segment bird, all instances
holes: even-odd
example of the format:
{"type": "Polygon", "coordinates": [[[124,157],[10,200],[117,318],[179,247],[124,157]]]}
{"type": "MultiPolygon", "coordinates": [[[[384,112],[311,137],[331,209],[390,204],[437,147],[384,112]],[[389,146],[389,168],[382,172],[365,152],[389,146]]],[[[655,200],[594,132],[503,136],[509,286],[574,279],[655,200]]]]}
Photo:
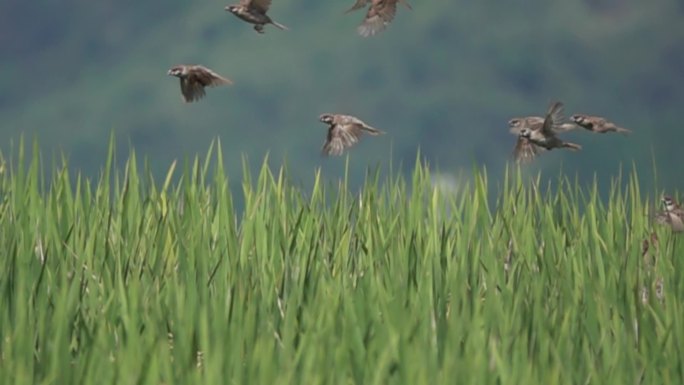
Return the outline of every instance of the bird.
{"type": "Polygon", "coordinates": [[[576,124],[581,127],[587,130],[597,133],[602,133],[615,132],[625,134],[631,133],[631,130],[620,127],[613,123],[602,117],[586,115],[582,114],[575,114],[571,116],[571,120],[576,124]]]}
{"type": "Polygon", "coordinates": [[[550,106],[548,111],[541,126],[539,127],[535,125],[523,126],[520,130],[519,136],[526,138],[535,145],[550,150],[557,148],[568,148],[576,151],[581,150],[581,146],[577,144],[561,140],[557,135],[557,131],[561,129],[563,118],[563,103],[556,101],[550,106]]]}
{"type": "Polygon", "coordinates": [[[205,96],[205,87],[213,87],[223,85],[230,85],[234,83],[231,80],[223,77],[212,70],[201,65],[176,65],[167,70],[167,75],[180,78],[180,86],[183,99],[186,103],[194,102],[205,96]]]}
{"type": "Polygon", "coordinates": [[[675,203],[671,196],[665,195],[662,199],[662,203],[664,207],[664,211],[657,213],[655,218],[657,223],[661,224],[665,224],[669,225],[672,230],[676,232],[680,232],[684,231],[684,209],[681,208],[681,206],[675,203]]]}
{"type": "Polygon", "coordinates": [[[230,5],[224,8],[226,11],[230,12],[242,20],[255,25],[254,28],[259,34],[264,34],[264,25],[271,24],[282,30],[288,30],[287,27],[271,19],[266,13],[271,5],[272,0],[241,0],[238,4],[230,5]]]}
{"type": "Polygon", "coordinates": [[[357,143],[364,132],[373,136],[385,134],[385,132],[370,126],[358,118],[350,115],[324,113],[319,116],[319,120],[324,123],[329,125],[326,141],[322,147],[322,154],[326,156],[337,156],[342,155],[345,149],[351,147],[357,143]]]}
{"type": "Polygon", "coordinates": [[[413,10],[410,4],[404,0],[356,0],[356,3],[349,9],[344,14],[366,7],[370,2],[370,6],[364,19],[357,29],[358,34],[364,37],[372,36],[382,31],[391,23],[394,18],[396,13],[397,3],[402,2],[409,10],[413,10]]]}

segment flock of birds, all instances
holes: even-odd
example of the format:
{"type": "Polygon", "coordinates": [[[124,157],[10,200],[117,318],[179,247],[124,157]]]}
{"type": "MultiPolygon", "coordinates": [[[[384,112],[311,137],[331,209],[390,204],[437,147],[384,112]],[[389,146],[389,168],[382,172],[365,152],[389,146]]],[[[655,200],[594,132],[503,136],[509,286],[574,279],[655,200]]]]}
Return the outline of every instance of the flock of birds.
{"type": "MultiPolygon", "coordinates": [[[[360,119],[350,115],[324,113],[318,119],[329,126],[327,137],[322,149],[323,155],[341,156],[345,150],[358,142],[363,133],[377,136],[385,133],[367,124],[360,119]]],[[[197,65],[176,65],[169,69],[167,74],[180,79],[180,87],[183,100],[187,103],[198,101],[206,95],[205,88],[234,84],[231,80],[204,66],[197,65]]],[[[408,10],[413,8],[404,0],[356,0],[355,4],[344,13],[347,13],[368,7],[366,16],[357,29],[360,36],[367,37],[372,36],[384,30],[395,17],[398,3],[402,3],[408,10]]],[[[263,34],[265,25],[270,24],[282,30],[288,30],[286,26],[275,21],[267,14],[271,4],[272,0],[242,0],[237,4],[226,6],[225,10],[233,14],[240,19],[253,25],[257,33],[263,34]]]]}
{"type": "MultiPolygon", "coordinates": [[[[519,163],[529,163],[543,151],[564,148],[577,151],[583,148],[578,144],[560,139],[559,134],[576,129],[582,129],[596,133],[613,133],[630,134],[630,130],[619,126],[603,117],[581,114],[573,114],[568,122],[563,115],[564,105],[557,100],[551,104],[545,116],[529,116],[512,118],[508,121],[510,132],[518,137],[513,153],[514,160],[519,163]]],[[[358,142],[363,134],[375,136],[385,133],[352,115],[324,113],[318,119],[329,126],[327,136],[322,148],[322,155],[338,156],[358,142]]],[[[202,65],[177,65],[168,70],[167,74],[180,79],[180,87],[183,99],[187,103],[194,102],[204,97],[206,93],[205,88],[233,84],[231,80],[202,65]]],[[[347,13],[368,7],[365,18],[356,31],[363,37],[372,36],[384,30],[394,19],[399,2],[409,9],[413,8],[404,0],[356,0],[354,5],[344,13],[347,13]]],[[[226,6],[225,10],[246,22],[254,25],[255,32],[264,34],[264,26],[270,24],[282,30],[288,30],[286,26],[271,19],[267,13],[273,0],[242,0],[237,4],[226,6]]],[[[666,195],[662,200],[664,211],[657,213],[655,218],[658,223],[667,224],[675,231],[684,231],[684,210],[666,195]]]]}
{"type": "Polygon", "coordinates": [[[566,122],[563,113],[564,105],[557,101],[552,103],[544,117],[535,116],[517,117],[509,120],[510,132],[518,136],[518,139],[513,154],[518,163],[527,163],[531,161],[542,151],[563,148],[577,151],[583,148],[578,144],[562,140],[558,134],[578,128],[601,134],[613,132],[627,134],[632,131],[621,127],[603,117],[580,114],[571,115],[571,122],[566,122]]]}

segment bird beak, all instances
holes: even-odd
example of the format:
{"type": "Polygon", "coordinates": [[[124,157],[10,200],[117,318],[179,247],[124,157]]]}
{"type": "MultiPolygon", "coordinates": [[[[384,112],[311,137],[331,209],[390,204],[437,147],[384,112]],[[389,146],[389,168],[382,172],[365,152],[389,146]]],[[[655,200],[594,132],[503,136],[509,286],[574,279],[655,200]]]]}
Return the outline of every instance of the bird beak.
{"type": "Polygon", "coordinates": [[[169,69],[167,72],[167,75],[171,76],[172,74],[172,70],[169,69]]]}

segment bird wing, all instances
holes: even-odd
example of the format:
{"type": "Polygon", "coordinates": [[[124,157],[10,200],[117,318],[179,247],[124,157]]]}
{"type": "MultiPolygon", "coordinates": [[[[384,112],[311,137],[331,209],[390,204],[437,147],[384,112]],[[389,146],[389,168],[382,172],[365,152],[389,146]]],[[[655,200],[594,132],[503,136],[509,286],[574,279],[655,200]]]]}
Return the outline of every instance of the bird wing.
{"type": "Polygon", "coordinates": [[[371,5],[363,22],[358,28],[358,32],[361,36],[366,37],[374,35],[382,31],[395,17],[397,5],[397,0],[373,0],[371,5]]]}
{"type": "Polygon", "coordinates": [[[554,136],[554,132],[557,127],[561,124],[564,118],[563,115],[563,111],[564,107],[562,102],[556,101],[550,106],[545,118],[541,129],[543,134],[546,136],[554,136]]]}
{"type": "Polygon", "coordinates": [[[398,0],[381,0],[373,3],[371,7],[374,8],[375,12],[387,23],[391,22],[394,18],[396,13],[398,0]]]}
{"type": "Polygon", "coordinates": [[[601,117],[593,116],[589,116],[591,117],[588,117],[592,124],[593,124],[596,126],[603,126],[610,123],[605,118],[601,117]]]}
{"type": "Polygon", "coordinates": [[[345,148],[349,148],[358,142],[360,137],[362,128],[357,124],[334,124],[329,128],[327,138],[322,150],[325,155],[332,155],[337,156],[342,154],[345,148]]]}
{"type": "Polygon", "coordinates": [[[205,96],[206,93],[203,86],[199,83],[189,78],[181,78],[180,81],[181,92],[183,96],[184,102],[189,103],[198,100],[205,96]]]}
{"type": "Polygon", "coordinates": [[[383,131],[375,128],[369,125],[360,119],[350,115],[343,115],[339,114],[335,116],[335,123],[342,127],[349,127],[349,130],[356,132],[360,135],[362,131],[375,136],[380,135],[386,133],[383,131]]]}
{"type": "Polygon", "coordinates": [[[203,66],[198,65],[193,67],[190,73],[190,78],[195,81],[206,87],[207,86],[211,87],[223,85],[229,85],[234,83],[231,80],[223,77],[212,70],[203,66]]]}
{"type": "Polygon", "coordinates": [[[553,127],[554,134],[555,133],[560,133],[578,129],[578,125],[574,123],[567,122],[565,123],[557,124],[557,125],[553,127]]]}
{"type": "Polygon", "coordinates": [[[266,13],[270,7],[271,5],[272,0],[249,0],[248,4],[246,4],[246,5],[258,10],[262,13],[266,13]]]}
{"type": "Polygon", "coordinates": [[[369,0],[357,0],[355,4],[349,9],[346,12],[345,10],[345,14],[362,8],[366,7],[369,2],[369,0]]]}
{"type": "Polygon", "coordinates": [[[534,160],[537,155],[545,149],[537,146],[533,143],[527,138],[518,135],[518,139],[514,149],[513,156],[517,163],[525,164],[530,162],[534,160]]]}

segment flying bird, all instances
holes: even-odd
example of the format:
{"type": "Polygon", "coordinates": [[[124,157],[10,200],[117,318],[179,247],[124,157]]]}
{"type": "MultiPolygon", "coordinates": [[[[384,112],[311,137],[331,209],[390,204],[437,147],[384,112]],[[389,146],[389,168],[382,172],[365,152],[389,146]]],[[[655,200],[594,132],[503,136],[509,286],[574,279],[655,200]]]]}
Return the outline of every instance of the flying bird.
{"type": "Polygon", "coordinates": [[[657,213],[655,218],[657,223],[662,224],[666,224],[670,226],[672,230],[676,232],[680,232],[684,231],[684,210],[677,204],[674,201],[671,196],[665,196],[661,199],[664,207],[664,211],[657,213]]]}
{"type": "Polygon", "coordinates": [[[357,32],[363,37],[367,37],[372,36],[382,31],[391,23],[395,16],[397,7],[397,3],[401,2],[403,4],[410,10],[413,8],[404,0],[356,0],[356,3],[344,13],[348,13],[365,7],[370,3],[365,19],[357,29],[357,32]]]}
{"type": "Polygon", "coordinates": [[[241,0],[238,4],[230,5],[225,7],[225,10],[232,13],[240,19],[249,23],[254,24],[254,28],[258,33],[263,34],[264,32],[264,26],[267,24],[271,24],[282,30],[288,30],[287,27],[271,19],[266,13],[271,5],[272,0],[241,0]]]}
{"type": "Polygon", "coordinates": [[[230,85],[234,83],[231,80],[223,77],[210,69],[201,65],[175,65],[167,71],[167,75],[180,78],[180,87],[183,98],[186,103],[194,102],[205,96],[205,87],[211,87],[223,85],[230,85]]]}
{"type": "Polygon", "coordinates": [[[556,135],[561,128],[563,119],[563,104],[560,102],[554,102],[549,108],[541,127],[533,126],[525,126],[521,128],[519,135],[530,140],[534,144],[545,149],[550,150],[557,148],[568,148],[572,150],[581,150],[581,146],[574,143],[563,141],[556,135]]]}
{"type": "Polygon", "coordinates": [[[323,155],[330,156],[330,155],[337,156],[342,155],[345,149],[351,147],[357,143],[364,132],[373,136],[384,134],[384,132],[370,126],[361,120],[353,116],[347,115],[323,113],[319,118],[320,121],[329,125],[327,138],[322,148],[323,155]]]}
{"type": "Polygon", "coordinates": [[[602,133],[615,132],[625,134],[629,134],[631,131],[627,129],[620,127],[613,123],[602,117],[579,114],[571,115],[571,120],[576,124],[581,127],[587,130],[597,133],[602,133]]]}

